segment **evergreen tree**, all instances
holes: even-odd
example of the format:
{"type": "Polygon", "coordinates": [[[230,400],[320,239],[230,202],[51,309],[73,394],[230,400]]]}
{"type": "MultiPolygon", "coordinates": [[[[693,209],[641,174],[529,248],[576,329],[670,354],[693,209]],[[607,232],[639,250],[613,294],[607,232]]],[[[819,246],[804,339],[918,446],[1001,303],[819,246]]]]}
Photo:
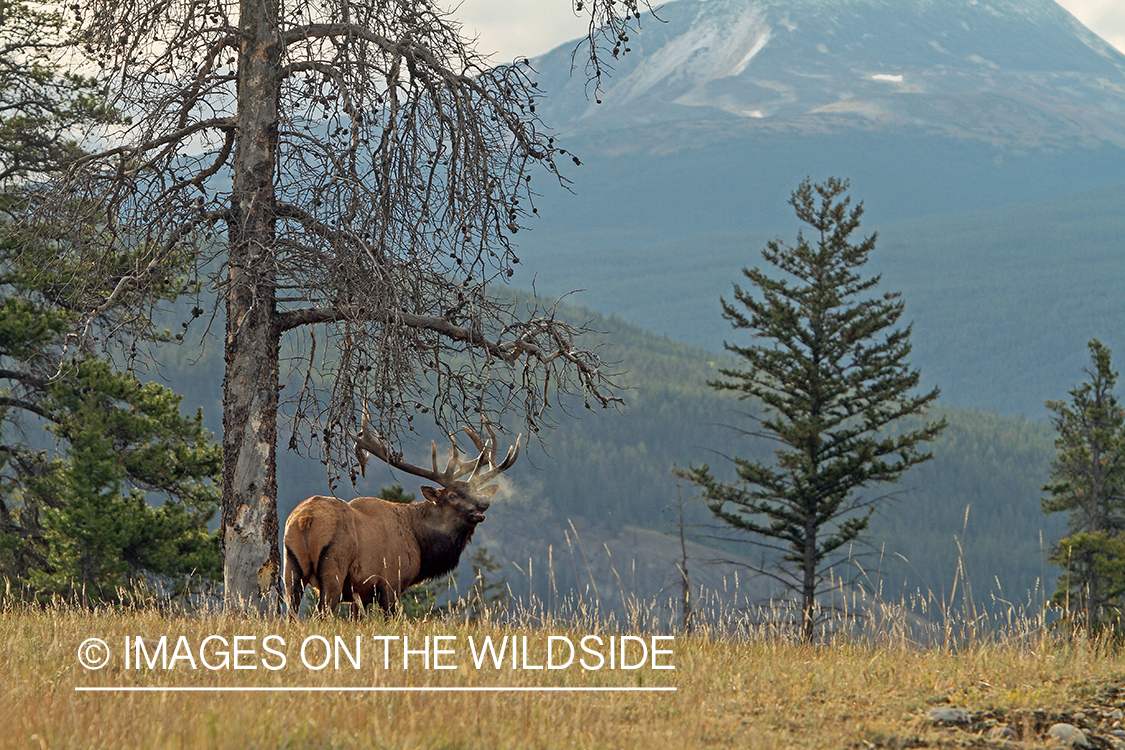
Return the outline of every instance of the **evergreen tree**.
{"type": "MultiPolygon", "coordinates": [[[[87,602],[115,598],[121,588],[158,576],[179,578],[194,572],[198,582],[214,581],[219,565],[217,539],[206,527],[218,504],[219,449],[202,426],[202,416],[181,417],[179,396],[156,384],[144,384],[81,349],[64,356],[68,334],[79,321],[72,292],[96,262],[79,248],[67,254],[57,242],[16,241],[6,218],[0,220],[0,577],[42,595],[82,595],[87,602]],[[150,495],[168,498],[162,508],[150,507],[145,499],[150,495]]],[[[72,139],[79,126],[116,120],[113,111],[98,107],[91,82],[55,66],[64,23],[60,14],[0,0],[0,210],[17,213],[32,197],[36,178],[60,170],[82,153],[72,139]]],[[[128,275],[134,259],[119,251],[106,255],[112,275],[128,275]]],[[[120,322],[120,311],[106,305],[91,330],[108,330],[120,322]]],[[[172,299],[184,288],[182,282],[171,274],[160,281],[159,299],[172,299]]]]}
{"type": "Polygon", "coordinates": [[[117,120],[112,111],[99,105],[97,93],[91,79],[59,69],[54,61],[59,55],[65,23],[62,15],[41,5],[30,6],[26,3],[0,0],[0,150],[0,185],[9,185],[33,174],[49,172],[82,154],[74,141],[75,128],[94,122],[117,120]]]}
{"type": "Polygon", "coordinates": [[[479,620],[491,614],[497,614],[508,611],[510,593],[508,585],[501,572],[503,567],[491,554],[485,546],[477,548],[468,558],[471,565],[473,580],[469,589],[459,601],[450,604],[447,608],[466,621],[479,620]]]}
{"type": "Polygon", "coordinates": [[[715,516],[736,529],[764,538],[764,545],[780,553],[780,566],[761,570],[800,594],[803,639],[810,642],[815,634],[817,594],[839,557],[833,555],[861,536],[879,498],[859,493],[870,485],[897,481],[908,468],[931,457],[919,447],[936,436],[945,425],[944,419],[912,430],[889,430],[899,419],[921,413],[938,397],[938,388],[923,395],[911,395],[921,376],[908,365],[910,327],[895,328],[904,308],[899,293],[873,294],[880,277],[865,278],[858,273],[876,244],[874,234],[853,245],[851,235],[859,226],[863,204],[850,208],[846,181],[832,178],[821,185],[804,181],[789,199],[799,219],[815,232],[811,243],[801,230],[794,248],[772,240],[761,255],[781,274],[771,275],[757,268],[742,270],[753,288],[746,291],[735,284],[735,304],[722,300],[724,316],[736,329],[749,331],[762,342],[746,345],[726,344],[726,349],[746,361],[746,369],[720,369],[727,379],[711,382],[712,387],[758,400],[765,407],[755,434],[780,443],[773,464],[734,458],[738,481],[729,484],[716,479],[707,464],[677,473],[696,484],[715,516]]]}
{"type": "Polygon", "coordinates": [[[79,596],[85,603],[116,600],[121,589],[152,583],[154,576],[164,579],[177,592],[190,582],[205,586],[218,580],[220,569],[217,537],[207,526],[218,507],[221,452],[211,433],[203,428],[201,411],[189,418],[180,414],[180,397],[157,383],[141,383],[130,375],[114,371],[108,363],[92,359],[75,365],[66,375],[23,394],[29,401],[9,399],[0,426],[0,574],[40,595],[79,596]],[[43,425],[60,446],[58,453],[29,445],[29,422],[43,425]],[[149,496],[167,498],[161,507],[151,507],[145,499],[149,496]]]}
{"type": "Polygon", "coordinates": [[[389,487],[385,487],[381,489],[380,496],[383,499],[393,503],[408,504],[413,503],[416,497],[415,493],[407,493],[401,484],[396,484],[389,487]]]}
{"type": "Polygon", "coordinates": [[[1118,374],[1112,370],[1111,351],[1095,338],[1088,343],[1093,366],[1085,371],[1091,380],[1069,391],[1071,402],[1047,400],[1046,405],[1053,413],[1052,424],[1058,433],[1055,443],[1058,454],[1052,465],[1051,481],[1042,488],[1049,495],[1041,500],[1044,513],[1069,512],[1071,534],[1061,539],[1049,561],[1065,569],[1051,603],[1069,613],[1072,621],[1092,636],[1106,626],[1120,625],[1125,591],[1125,422],[1125,413],[1113,392],[1118,374]]]}

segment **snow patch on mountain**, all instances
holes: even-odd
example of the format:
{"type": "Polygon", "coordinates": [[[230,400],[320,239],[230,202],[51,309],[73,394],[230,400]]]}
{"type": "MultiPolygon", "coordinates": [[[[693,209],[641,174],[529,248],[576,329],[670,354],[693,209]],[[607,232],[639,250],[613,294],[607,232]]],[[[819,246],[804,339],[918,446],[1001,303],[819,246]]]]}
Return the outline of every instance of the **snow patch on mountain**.
{"type": "Polygon", "coordinates": [[[693,101],[692,92],[713,81],[742,74],[754,58],[770,41],[773,32],[761,8],[755,5],[731,8],[732,12],[712,13],[709,4],[703,4],[695,20],[685,33],[675,36],[648,57],[644,63],[618,82],[611,83],[606,98],[621,104],[640,98],[656,88],[670,85],[682,93],[675,103],[689,105],[705,103],[693,101]]]}

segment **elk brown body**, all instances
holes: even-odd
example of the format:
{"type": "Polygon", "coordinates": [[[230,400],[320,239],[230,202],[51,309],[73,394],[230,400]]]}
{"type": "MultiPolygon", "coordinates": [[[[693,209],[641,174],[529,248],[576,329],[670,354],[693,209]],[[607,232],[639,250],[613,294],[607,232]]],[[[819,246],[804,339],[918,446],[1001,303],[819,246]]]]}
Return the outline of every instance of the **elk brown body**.
{"type": "Polygon", "coordinates": [[[454,440],[446,470],[438,472],[435,446],[431,445],[433,471],[408,464],[390,453],[371,429],[365,414],[362,433],[355,438],[361,468],[365,470],[365,451],[404,471],[435,481],[440,487],[422,486],[423,502],[404,504],[371,497],[360,497],[347,502],[334,497],[314,495],[298,505],[287,519],[283,540],[285,550],[284,579],[290,616],[295,616],[306,584],[320,590],[319,610],[329,615],[340,601],[351,601],[354,617],[374,600],[387,615],[395,613],[401,593],[410,586],[445,574],[455,568],[478,523],[482,522],[498,486],[483,486],[511,466],[519,455],[519,439],[499,466],[492,465],[492,449],[495,439],[485,445],[473,431],[465,428],[481,453],[472,461],[462,461],[454,440]]]}

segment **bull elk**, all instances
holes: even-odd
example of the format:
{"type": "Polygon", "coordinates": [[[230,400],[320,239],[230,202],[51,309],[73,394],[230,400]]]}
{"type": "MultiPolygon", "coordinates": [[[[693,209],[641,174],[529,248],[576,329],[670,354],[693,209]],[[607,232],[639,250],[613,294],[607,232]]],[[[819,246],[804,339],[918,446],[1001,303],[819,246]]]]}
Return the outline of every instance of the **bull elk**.
{"type": "Polygon", "coordinates": [[[445,574],[455,568],[476,527],[483,519],[498,486],[488,484],[513,465],[519,454],[520,436],[498,466],[492,461],[496,435],[486,423],[491,441],[486,443],[469,426],[464,428],[479,452],[475,459],[463,460],[454,437],[445,470],[439,471],[436,445],[431,441],[432,470],[408,463],[391,453],[373,430],[365,413],[360,434],[354,437],[357,457],[364,475],[368,453],[402,471],[436,483],[439,487],[421,486],[423,501],[407,504],[389,502],[379,498],[361,497],[345,502],[335,497],[313,496],[300,503],[288,517],[283,538],[285,551],[284,579],[290,616],[295,616],[306,584],[320,589],[319,610],[330,615],[340,601],[350,601],[356,618],[374,599],[388,617],[396,611],[400,594],[410,586],[445,574]]]}

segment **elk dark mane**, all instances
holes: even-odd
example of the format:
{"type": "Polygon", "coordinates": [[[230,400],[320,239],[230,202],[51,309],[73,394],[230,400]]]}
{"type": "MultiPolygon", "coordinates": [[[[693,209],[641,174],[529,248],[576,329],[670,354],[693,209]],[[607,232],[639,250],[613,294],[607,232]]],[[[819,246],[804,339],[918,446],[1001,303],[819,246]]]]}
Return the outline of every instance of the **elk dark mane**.
{"type": "Polygon", "coordinates": [[[447,536],[440,534],[430,534],[425,537],[420,537],[419,542],[423,549],[428,553],[422,557],[417,582],[422,582],[443,576],[453,570],[458,566],[461,555],[471,540],[475,529],[475,525],[470,525],[454,536],[447,536]]]}

